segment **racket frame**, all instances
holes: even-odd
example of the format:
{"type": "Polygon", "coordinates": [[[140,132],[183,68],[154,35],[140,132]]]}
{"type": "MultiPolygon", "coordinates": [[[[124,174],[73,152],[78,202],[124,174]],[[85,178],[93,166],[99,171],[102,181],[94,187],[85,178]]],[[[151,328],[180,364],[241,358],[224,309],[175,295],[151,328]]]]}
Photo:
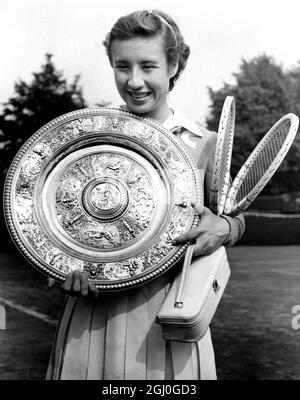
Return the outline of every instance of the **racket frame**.
{"type": "Polygon", "coordinates": [[[239,214],[247,209],[270,180],[284,159],[294,140],[298,130],[299,123],[299,119],[295,114],[289,113],[276,122],[255,147],[237,174],[228,192],[225,203],[224,214],[233,216],[239,214]],[[255,160],[258,156],[262,149],[266,147],[271,137],[276,131],[278,126],[284,123],[288,119],[290,119],[291,125],[284,141],[279,151],[273,161],[259,180],[244,198],[238,202],[235,202],[237,194],[242,184],[255,160]]]}
{"type": "Polygon", "coordinates": [[[218,129],[216,147],[215,151],[214,166],[212,177],[212,181],[209,200],[209,207],[215,214],[221,215],[224,209],[226,198],[230,185],[230,170],[234,135],[235,119],[235,100],[233,96],[227,96],[224,102],[218,129]],[[225,164],[226,171],[223,182],[220,182],[221,176],[222,166],[224,162],[224,157],[226,157],[225,164]],[[229,147],[225,150],[225,144],[229,142],[229,147]],[[225,136],[228,135],[229,130],[229,138],[225,136]],[[231,126],[228,130],[229,123],[231,126]]]}

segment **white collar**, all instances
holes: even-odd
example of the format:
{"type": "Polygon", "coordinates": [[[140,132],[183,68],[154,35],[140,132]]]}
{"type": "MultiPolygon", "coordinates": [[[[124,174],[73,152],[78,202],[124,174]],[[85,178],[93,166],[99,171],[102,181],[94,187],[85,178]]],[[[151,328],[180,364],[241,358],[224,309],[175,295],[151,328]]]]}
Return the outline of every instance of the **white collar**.
{"type": "Polygon", "coordinates": [[[196,135],[201,137],[203,136],[201,131],[197,124],[188,118],[179,111],[176,109],[172,109],[173,113],[173,114],[169,116],[163,124],[164,127],[170,130],[174,129],[176,127],[182,127],[186,129],[196,135]]]}
{"type": "MultiPolygon", "coordinates": [[[[166,128],[166,129],[171,130],[177,127],[182,127],[186,129],[196,135],[200,137],[204,136],[203,135],[198,125],[180,112],[179,110],[172,108],[173,113],[168,117],[162,125],[166,128]]],[[[126,104],[119,106],[120,109],[128,110],[126,104]]]]}

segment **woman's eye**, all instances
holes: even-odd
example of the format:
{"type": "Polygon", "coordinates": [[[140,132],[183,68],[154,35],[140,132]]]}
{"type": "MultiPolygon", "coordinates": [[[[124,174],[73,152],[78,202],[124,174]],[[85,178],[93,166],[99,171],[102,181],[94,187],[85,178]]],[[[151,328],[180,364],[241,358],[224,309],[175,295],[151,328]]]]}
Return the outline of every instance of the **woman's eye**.
{"type": "Polygon", "coordinates": [[[128,68],[128,66],[126,65],[117,65],[113,68],[123,71],[123,70],[127,70],[128,68]]]}
{"type": "Polygon", "coordinates": [[[145,69],[143,70],[151,70],[156,68],[156,66],[152,65],[146,65],[142,67],[145,69]]]}

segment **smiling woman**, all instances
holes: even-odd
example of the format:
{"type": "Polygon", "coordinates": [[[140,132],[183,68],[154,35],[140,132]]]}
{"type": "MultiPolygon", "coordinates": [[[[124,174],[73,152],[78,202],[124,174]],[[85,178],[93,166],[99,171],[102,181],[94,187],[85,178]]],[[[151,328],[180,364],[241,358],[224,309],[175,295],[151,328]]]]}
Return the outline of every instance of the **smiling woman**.
{"type": "MultiPolygon", "coordinates": [[[[77,271],[67,276],[62,288],[69,296],[58,327],[48,371],[48,379],[134,379],[145,380],[188,379],[216,379],[216,371],[213,350],[209,328],[199,342],[189,343],[180,343],[163,340],[160,326],[155,322],[156,316],[166,296],[177,271],[182,265],[180,260],[177,266],[172,267],[168,272],[137,288],[113,293],[98,293],[94,285],[88,281],[87,276],[77,271]]],[[[114,72],[116,86],[126,105],[126,109],[136,115],[151,118],[171,131],[183,142],[201,173],[201,178],[204,189],[205,205],[209,203],[208,195],[211,185],[216,139],[216,135],[190,120],[168,105],[168,95],[185,66],[189,53],[189,48],[185,43],[175,22],[167,15],[159,11],[138,11],[119,19],[108,34],[104,44],[114,72]]],[[[201,222],[196,228],[176,237],[171,245],[178,246],[195,239],[195,255],[211,254],[222,245],[232,245],[240,238],[244,230],[244,220],[242,216],[223,218],[214,214],[201,204],[197,203],[193,206],[196,213],[201,214],[201,222]]],[[[105,194],[105,188],[101,188],[101,196],[105,194]]]]}

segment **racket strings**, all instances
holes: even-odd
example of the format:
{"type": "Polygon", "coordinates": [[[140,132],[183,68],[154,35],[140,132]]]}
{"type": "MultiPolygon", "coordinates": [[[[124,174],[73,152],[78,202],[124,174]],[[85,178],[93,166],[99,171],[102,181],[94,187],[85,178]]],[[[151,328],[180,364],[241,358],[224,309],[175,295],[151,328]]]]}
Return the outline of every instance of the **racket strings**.
{"type": "Polygon", "coordinates": [[[291,125],[291,119],[286,119],[272,131],[270,133],[262,145],[253,156],[245,176],[238,191],[236,195],[235,203],[239,203],[243,199],[253,190],[266,172],[267,171],[282,148],[289,132],[291,125]]]}

